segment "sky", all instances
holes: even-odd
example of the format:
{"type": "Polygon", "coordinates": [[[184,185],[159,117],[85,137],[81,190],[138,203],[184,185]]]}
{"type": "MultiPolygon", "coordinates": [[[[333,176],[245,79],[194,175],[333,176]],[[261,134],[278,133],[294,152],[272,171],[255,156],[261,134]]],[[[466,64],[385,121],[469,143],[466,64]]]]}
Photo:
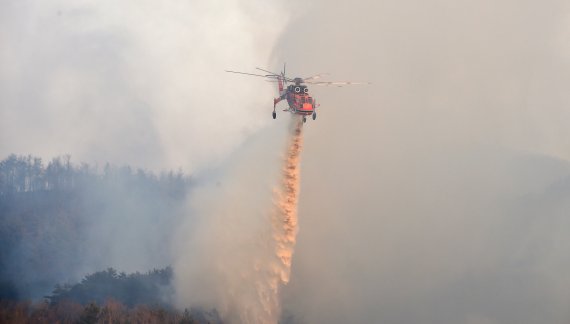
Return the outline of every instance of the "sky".
{"type": "MultiPolygon", "coordinates": [[[[318,118],[305,124],[305,145],[302,155],[298,242],[294,257],[290,284],[282,292],[284,313],[300,323],[567,323],[570,318],[569,250],[570,164],[569,92],[570,72],[570,5],[564,1],[498,1],[404,0],[332,2],[323,0],[278,2],[268,1],[124,1],[118,4],[111,1],[2,1],[0,14],[0,155],[33,154],[47,158],[67,152],[78,161],[127,163],[151,169],[178,168],[197,174],[218,164],[223,169],[235,161],[228,184],[235,187],[239,178],[255,189],[258,185],[254,164],[239,161],[271,161],[273,151],[255,143],[255,138],[283,140],[270,118],[273,84],[223,73],[224,69],[252,71],[256,65],[278,71],[284,61],[291,77],[328,72],[331,80],[371,81],[371,86],[309,88],[320,104],[318,118]]],[[[202,206],[203,201],[189,201],[190,206],[202,206]]],[[[253,222],[254,211],[242,223],[253,222]]]]}
{"type": "Polygon", "coordinates": [[[248,136],[268,122],[263,113],[272,103],[271,98],[260,95],[260,88],[271,94],[271,85],[266,83],[251,83],[226,74],[223,69],[267,66],[276,37],[288,18],[280,14],[279,6],[260,1],[172,1],[161,3],[150,1],[49,1],[7,1],[2,1],[0,43],[0,139],[0,155],[19,154],[33,154],[48,160],[57,155],[71,154],[73,160],[94,163],[130,164],[153,170],[181,168],[190,172],[219,161],[248,136]]]}
{"type": "Polygon", "coordinates": [[[570,96],[566,88],[570,77],[569,8],[567,2],[495,1],[359,1],[331,4],[325,1],[311,1],[291,23],[276,46],[294,74],[331,72],[331,79],[374,82],[372,86],[348,88],[311,88],[321,105],[316,122],[307,125],[302,170],[299,234],[290,286],[286,287],[284,302],[293,317],[308,323],[564,323],[568,321],[569,283],[565,276],[569,268],[568,213],[570,202],[568,107],[570,96]]]}

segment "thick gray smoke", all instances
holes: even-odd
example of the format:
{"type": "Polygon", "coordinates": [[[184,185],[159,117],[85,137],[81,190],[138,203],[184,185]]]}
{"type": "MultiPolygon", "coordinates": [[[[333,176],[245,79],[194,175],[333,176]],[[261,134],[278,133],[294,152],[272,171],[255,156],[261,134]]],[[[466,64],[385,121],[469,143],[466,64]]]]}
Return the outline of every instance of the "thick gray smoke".
{"type": "Polygon", "coordinates": [[[77,161],[134,165],[157,170],[182,167],[186,171],[193,171],[207,164],[219,161],[249,135],[268,122],[266,109],[272,100],[258,94],[273,91],[273,85],[262,82],[252,83],[223,73],[224,68],[241,68],[265,65],[276,38],[287,19],[286,14],[277,4],[269,4],[264,1],[132,1],[88,0],[84,1],[60,0],[47,2],[39,0],[7,0],[0,3],[0,156],[11,154],[36,154],[46,159],[68,153],[77,161]]]}
{"type": "Polygon", "coordinates": [[[228,160],[227,164],[212,181],[213,175],[207,177],[208,181],[192,194],[191,211],[196,218],[189,219],[179,232],[175,242],[178,258],[175,264],[176,282],[179,304],[183,307],[190,305],[217,309],[224,321],[231,323],[277,323],[281,313],[280,293],[282,286],[289,282],[291,263],[297,232],[297,201],[299,193],[299,181],[302,121],[297,117],[284,116],[290,120],[289,131],[283,122],[279,122],[271,128],[263,131],[246,143],[244,147],[228,160]]]}
{"type": "MultiPolygon", "coordinates": [[[[70,154],[76,163],[84,161],[103,169],[106,162],[116,165],[126,164],[155,171],[180,168],[188,175],[222,161],[249,136],[268,124],[274,85],[258,80],[247,80],[222,72],[227,68],[244,69],[259,65],[266,66],[277,36],[289,17],[281,6],[263,1],[156,1],[60,0],[46,2],[37,0],[9,0],[0,2],[0,159],[10,154],[30,154],[44,158],[44,164],[53,157],[62,154],[70,154]]],[[[143,271],[168,265],[173,259],[167,247],[178,218],[173,215],[161,215],[166,209],[150,197],[142,206],[132,198],[133,184],[122,184],[112,190],[91,192],[94,197],[108,197],[106,206],[94,206],[86,214],[93,215],[82,226],[81,238],[87,247],[78,260],[79,273],[69,273],[69,279],[75,280],[88,273],[111,266],[123,271],[143,271]]]]}
{"type": "MultiPolygon", "coordinates": [[[[268,239],[266,211],[271,207],[272,187],[279,179],[280,156],[286,137],[283,123],[264,129],[273,84],[257,83],[223,75],[222,69],[263,65],[272,52],[276,61],[287,61],[290,76],[330,72],[334,78],[374,82],[370,87],[309,89],[321,104],[318,119],[305,127],[302,188],[299,209],[300,232],[283,306],[294,322],[313,323],[567,323],[570,319],[569,244],[570,176],[570,109],[570,42],[570,5],[565,0],[527,1],[388,0],[384,1],[289,1],[282,8],[266,1],[72,1],[6,0],[0,6],[0,154],[31,153],[48,157],[68,152],[77,160],[128,163],[155,169],[181,166],[190,172],[219,161],[257,130],[263,129],[228,158],[219,172],[202,173],[203,184],[190,197],[188,216],[174,244],[180,305],[218,306],[228,318],[241,318],[243,310],[258,310],[261,299],[247,268],[274,252],[258,242],[268,239]],[[283,31],[283,8],[297,15],[283,31]],[[193,220],[191,214],[208,215],[193,220]]],[[[113,260],[128,260],[129,269],[146,263],[114,255],[113,260]]],[[[133,231],[140,223],[124,222],[133,231]]],[[[122,237],[94,236],[121,241],[122,237]]]]}
{"type": "Polygon", "coordinates": [[[569,114],[570,48],[567,37],[570,24],[568,1],[411,1],[355,1],[331,4],[327,1],[313,1],[302,9],[277,44],[293,75],[329,72],[337,79],[374,82],[373,86],[348,88],[310,88],[321,105],[317,123],[307,124],[299,215],[300,232],[284,307],[301,323],[565,323],[569,322],[570,285],[566,277],[569,270],[570,152],[569,114]]]}

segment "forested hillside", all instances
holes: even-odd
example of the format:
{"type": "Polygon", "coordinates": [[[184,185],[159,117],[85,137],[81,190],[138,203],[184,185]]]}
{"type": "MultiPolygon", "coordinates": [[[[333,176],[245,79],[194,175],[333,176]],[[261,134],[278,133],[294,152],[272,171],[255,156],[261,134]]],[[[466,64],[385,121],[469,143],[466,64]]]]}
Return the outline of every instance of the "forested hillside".
{"type": "Polygon", "coordinates": [[[189,177],[180,172],[164,172],[157,174],[128,166],[118,167],[107,164],[102,167],[72,163],[69,156],[57,157],[46,164],[38,157],[12,155],[0,162],[0,299],[8,300],[39,299],[51,292],[56,284],[77,281],[87,274],[112,267],[131,272],[148,270],[168,266],[171,262],[168,254],[170,238],[179,218],[184,214],[183,202],[191,182],[189,177]]]}
{"type": "Polygon", "coordinates": [[[144,273],[138,273],[127,274],[111,268],[88,275],[79,282],[74,284],[58,285],[45,301],[32,304],[25,301],[0,301],[0,323],[170,323],[187,324],[210,323],[222,323],[216,310],[205,311],[200,309],[191,308],[183,311],[173,308],[170,302],[173,291],[171,283],[172,275],[172,268],[157,269],[144,273]]]}

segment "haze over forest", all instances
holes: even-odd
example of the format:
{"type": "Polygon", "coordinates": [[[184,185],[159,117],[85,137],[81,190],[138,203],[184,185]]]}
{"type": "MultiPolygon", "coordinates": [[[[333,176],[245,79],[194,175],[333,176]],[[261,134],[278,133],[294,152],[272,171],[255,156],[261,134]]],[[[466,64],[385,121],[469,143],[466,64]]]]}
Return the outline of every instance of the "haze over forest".
{"type": "Polygon", "coordinates": [[[249,271],[267,257],[265,248],[271,237],[266,213],[274,202],[288,136],[289,113],[279,111],[275,122],[271,118],[275,83],[224,73],[224,69],[253,72],[256,66],[278,72],[286,61],[288,77],[330,73],[329,80],[372,81],[365,87],[308,87],[320,104],[317,121],[308,120],[303,129],[297,235],[289,282],[278,290],[281,323],[568,323],[570,319],[570,151],[570,91],[570,2],[561,0],[531,1],[363,0],[335,3],[323,0],[276,2],[257,0],[194,1],[74,1],[6,0],[0,4],[0,298],[0,322],[5,314],[101,321],[115,313],[135,321],[149,315],[153,320],[247,322],[239,310],[257,310],[263,302],[251,289],[267,277],[249,271]],[[80,306],[55,307],[64,295],[80,306]],[[103,295],[117,301],[105,304],[103,295]],[[104,290],[111,282],[118,290],[104,290]]]}

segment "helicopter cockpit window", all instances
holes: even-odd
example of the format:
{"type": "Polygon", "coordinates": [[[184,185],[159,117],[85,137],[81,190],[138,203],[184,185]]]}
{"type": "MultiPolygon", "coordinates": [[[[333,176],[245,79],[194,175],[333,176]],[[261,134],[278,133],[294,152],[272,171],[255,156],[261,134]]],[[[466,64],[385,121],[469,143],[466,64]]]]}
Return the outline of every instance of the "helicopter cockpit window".
{"type": "Polygon", "coordinates": [[[308,89],[306,86],[296,85],[290,85],[289,87],[288,85],[288,90],[295,93],[300,94],[308,94],[308,89]]]}

